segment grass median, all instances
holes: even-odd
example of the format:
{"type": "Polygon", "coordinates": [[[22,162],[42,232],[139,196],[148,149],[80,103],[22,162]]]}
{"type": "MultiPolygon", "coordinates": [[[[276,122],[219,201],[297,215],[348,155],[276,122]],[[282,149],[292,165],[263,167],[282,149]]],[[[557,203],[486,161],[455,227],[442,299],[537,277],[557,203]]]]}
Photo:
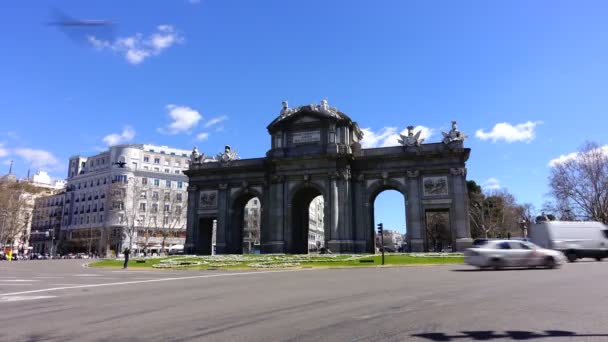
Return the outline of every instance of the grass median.
{"type": "MultiPolygon", "coordinates": [[[[129,268],[138,269],[195,269],[199,270],[214,269],[276,269],[299,268],[370,267],[381,265],[381,255],[362,254],[352,255],[320,255],[316,254],[300,255],[285,255],[281,254],[259,255],[228,255],[206,256],[178,256],[155,258],[132,258],[129,263],[129,268]]],[[[431,265],[452,264],[461,264],[465,261],[463,255],[458,253],[407,253],[403,254],[391,253],[385,255],[385,266],[431,265]]],[[[90,264],[91,267],[114,268],[122,268],[124,260],[116,259],[107,259],[90,264]]]]}

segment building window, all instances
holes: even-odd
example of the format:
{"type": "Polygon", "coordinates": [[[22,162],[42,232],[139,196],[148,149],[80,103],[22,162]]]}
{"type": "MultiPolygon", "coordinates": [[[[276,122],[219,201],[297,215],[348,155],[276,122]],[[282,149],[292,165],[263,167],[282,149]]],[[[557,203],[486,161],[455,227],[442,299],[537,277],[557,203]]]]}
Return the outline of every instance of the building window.
{"type": "Polygon", "coordinates": [[[143,168],[145,170],[149,170],[149,167],[146,165],[144,165],[143,168]]]}
{"type": "Polygon", "coordinates": [[[155,167],[154,170],[156,172],[160,172],[160,169],[157,167],[155,167]]]}
{"type": "Polygon", "coordinates": [[[158,191],[154,191],[152,194],[152,199],[154,200],[158,200],[159,198],[159,193],[158,191]]]}
{"type": "Polygon", "coordinates": [[[182,195],[181,193],[177,193],[176,196],[176,201],[181,202],[182,200],[182,195]]]}
{"type": "Polygon", "coordinates": [[[182,207],[180,206],[176,206],[175,209],[175,214],[177,215],[181,215],[182,211],[182,207]]]}
{"type": "Polygon", "coordinates": [[[158,211],[158,204],[154,203],[153,203],[151,208],[151,212],[153,213],[157,213],[158,211]]]}
{"type": "Polygon", "coordinates": [[[177,187],[178,189],[182,189],[183,187],[183,183],[182,181],[178,181],[177,183],[177,187]]]}
{"type": "Polygon", "coordinates": [[[170,173],[170,169],[166,168],[164,170],[165,173],[170,173]]]}
{"type": "Polygon", "coordinates": [[[181,172],[181,170],[177,169],[173,172],[176,174],[180,174],[181,172]]]}
{"type": "Polygon", "coordinates": [[[142,199],[146,199],[147,197],[147,191],[142,191],[140,194],[140,198],[142,199]]]}
{"type": "Polygon", "coordinates": [[[166,187],[170,188],[171,186],[171,181],[170,180],[166,180],[166,187]]]}
{"type": "Polygon", "coordinates": [[[143,161],[147,163],[148,163],[150,159],[149,156],[144,156],[143,161]]]}
{"type": "Polygon", "coordinates": [[[145,177],[143,177],[142,180],[142,185],[147,185],[148,183],[148,179],[145,177]]]}
{"type": "Polygon", "coordinates": [[[170,210],[170,206],[169,204],[165,204],[164,207],[164,212],[169,212],[170,210]]]}
{"type": "Polygon", "coordinates": [[[157,186],[157,188],[160,184],[160,180],[158,179],[154,179],[154,186],[157,186]]]}
{"type": "Polygon", "coordinates": [[[169,192],[165,192],[164,195],[164,201],[169,201],[170,199],[170,194],[169,192]]]}
{"type": "Polygon", "coordinates": [[[160,164],[160,158],[154,158],[154,164],[160,164]]]}

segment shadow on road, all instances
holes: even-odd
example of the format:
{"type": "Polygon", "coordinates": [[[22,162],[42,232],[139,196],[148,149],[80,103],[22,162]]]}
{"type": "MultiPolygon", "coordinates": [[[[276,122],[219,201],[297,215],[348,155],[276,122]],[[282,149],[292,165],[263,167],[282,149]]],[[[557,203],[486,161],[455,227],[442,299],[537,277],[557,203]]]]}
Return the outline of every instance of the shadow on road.
{"type": "Polygon", "coordinates": [[[542,333],[538,333],[529,331],[505,331],[504,333],[500,333],[492,331],[462,331],[461,334],[455,335],[448,335],[444,333],[429,333],[413,334],[412,336],[434,341],[452,341],[460,339],[469,340],[486,340],[501,339],[524,340],[563,337],[608,337],[608,334],[578,334],[571,331],[551,330],[547,330],[542,333]]]}
{"type": "Polygon", "coordinates": [[[508,271],[539,271],[543,270],[548,271],[554,271],[557,269],[539,268],[530,268],[514,267],[511,267],[507,268],[501,268],[496,270],[494,269],[489,268],[483,269],[476,268],[456,269],[450,270],[453,272],[480,272],[499,271],[503,272],[508,271]]]}

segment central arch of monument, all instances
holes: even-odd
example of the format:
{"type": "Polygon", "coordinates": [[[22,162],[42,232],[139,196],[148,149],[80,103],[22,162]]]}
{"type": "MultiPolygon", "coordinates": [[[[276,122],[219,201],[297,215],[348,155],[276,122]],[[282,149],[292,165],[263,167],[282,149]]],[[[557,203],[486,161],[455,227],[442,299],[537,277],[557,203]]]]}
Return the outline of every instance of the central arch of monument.
{"type": "Polygon", "coordinates": [[[324,203],[324,217],[325,245],[334,253],[375,253],[374,200],[381,191],[389,189],[399,191],[407,199],[403,209],[406,219],[408,244],[413,252],[428,250],[429,236],[427,228],[428,213],[441,213],[446,217],[452,246],[459,251],[471,244],[468,216],[468,202],[465,165],[471,151],[463,145],[465,135],[458,131],[453,121],[451,131],[444,133],[443,142],[424,144],[419,132],[414,134],[412,126],[408,127],[408,135],[401,135],[400,146],[364,149],[360,145],[363,134],[356,122],[323,100],[321,104],[289,108],[285,101],[279,116],[268,125],[267,129],[271,137],[271,147],[264,158],[239,159],[228,145],[225,151],[214,158],[208,158],[193,151],[190,168],[185,173],[189,177],[188,218],[185,252],[195,254],[211,254],[213,224],[217,224],[215,238],[216,254],[242,253],[242,236],[243,204],[255,197],[259,198],[261,208],[260,239],[262,253],[307,253],[308,221],[308,206],[313,198],[322,195],[324,203]]]}

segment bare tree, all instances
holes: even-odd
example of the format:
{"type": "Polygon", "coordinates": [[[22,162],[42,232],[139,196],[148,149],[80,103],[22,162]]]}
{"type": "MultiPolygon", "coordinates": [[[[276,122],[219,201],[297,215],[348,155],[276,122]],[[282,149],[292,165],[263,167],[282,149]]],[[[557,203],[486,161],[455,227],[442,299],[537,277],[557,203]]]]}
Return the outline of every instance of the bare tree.
{"type": "MultiPolygon", "coordinates": [[[[120,226],[122,237],[128,241],[129,248],[131,248],[139,226],[142,222],[139,222],[140,211],[139,204],[139,197],[144,188],[139,177],[132,177],[120,176],[112,181],[108,197],[109,207],[111,214],[112,225],[116,225],[120,226]]],[[[121,252],[117,250],[117,253],[121,252]]]]}
{"type": "Polygon", "coordinates": [[[162,211],[160,211],[149,218],[147,226],[152,228],[151,233],[156,237],[160,235],[161,239],[161,251],[165,250],[166,243],[167,239],[181,232],[185,231],[187,218],[186,215],[187,211],[184,207],[187,203],[187,192],[176,192],[178,193],[169,194],[170,198],[163,198],[163,204],[162,211]]]}
{"type": "Polygon", "coordinates": [[[467,183],[469,202],[469,219],[472,238],[482,237],[486,238],[493,237],[502,237],[517,236],[524,232],[522,228],[522,221],[532,222],[534,207],[530,204],[525,204],[521,205],[517,203],[514,196],[505,189],[483,192],[480,186],[473,181],[468,181],[467,183]]]}
{"type": "Polygon", "coordinates": [[[571,211],[568,215],[608,223],[608,147],[599,145],[594,142],[586,142],[579,150],[574,157],[554,164],[549,177],[550,193],[558,204],[567,208],[571,211]]]}
{"type": "Polygon", "coordinates": [[[45,190],[26,183],[5,183],[0,185],[0,246],[9,243],[13,244],[18,239],[25,244],[29,238],[29,228],[31,221],[34,202],[34,195],[45,190]]]}

